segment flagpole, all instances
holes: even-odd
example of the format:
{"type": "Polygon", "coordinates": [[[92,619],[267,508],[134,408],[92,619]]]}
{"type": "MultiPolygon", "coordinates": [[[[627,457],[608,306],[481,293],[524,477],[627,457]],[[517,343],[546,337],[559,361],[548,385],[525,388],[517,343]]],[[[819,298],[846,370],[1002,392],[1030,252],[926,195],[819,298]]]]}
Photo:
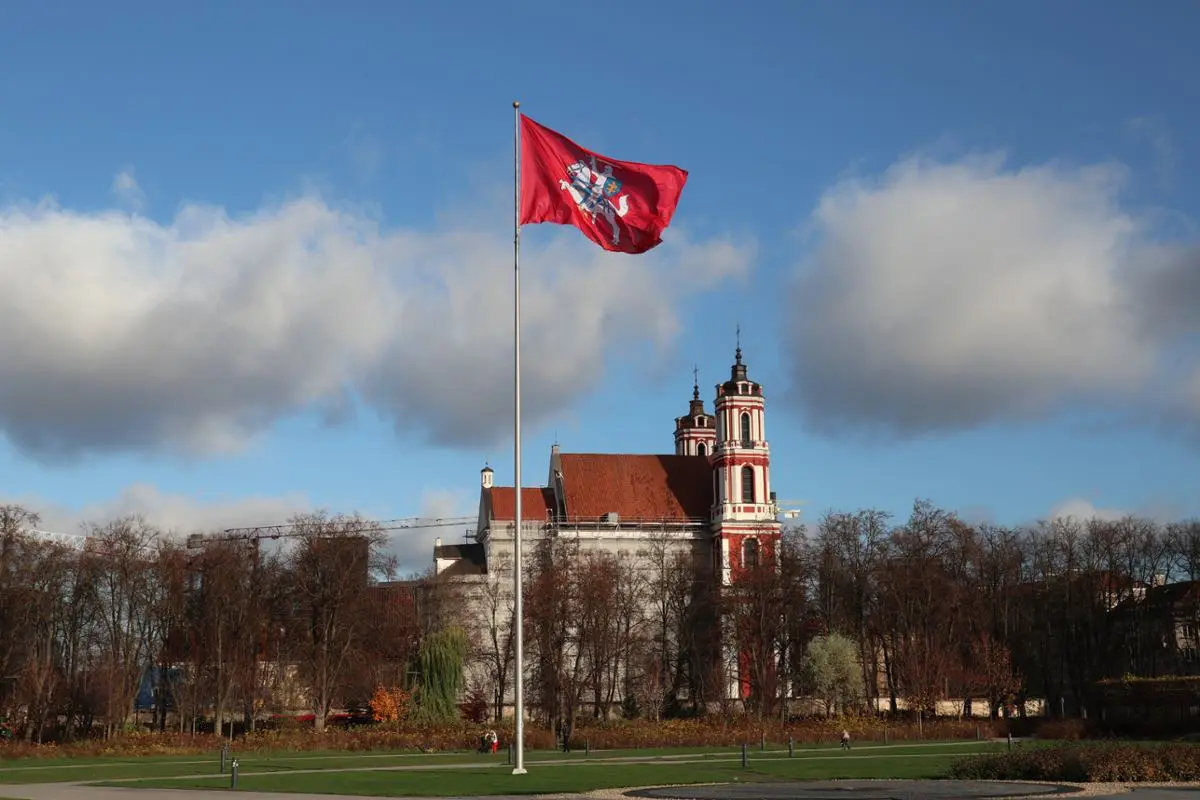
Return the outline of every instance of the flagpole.
{"type": "Polygon", "coordinates": [[[525,774],[523,738],[524,724],[523,670],[522,511],[521,438],[520,344],[520,224],[520,120],[519,101],[514,101],[514,332],[514,573],[515,702],[515,764],[512,775],[525,774]]]}

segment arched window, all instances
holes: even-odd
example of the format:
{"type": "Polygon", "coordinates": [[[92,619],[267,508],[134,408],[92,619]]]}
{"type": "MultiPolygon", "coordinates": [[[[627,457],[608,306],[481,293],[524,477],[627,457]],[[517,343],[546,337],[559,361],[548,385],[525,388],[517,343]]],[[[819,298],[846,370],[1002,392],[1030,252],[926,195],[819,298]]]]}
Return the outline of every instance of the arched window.
{"type": "Polygon", "coordinates": [[[740,419],[741,434],[741,438],[743,446],[748,447],[752,446],[751,427],[751,422],[749,413],[743,412],[740,419]]]}
{"type": "Polygon", "coordinates": [[[742,564],[744,569],[752,569],[759,566],[759,543],[757,539],[748,539],[743,542],[742,564]]]}
{"type": "Polygon", "coordinates": [[[755,480],[754,471],[751,466],[744,466],[741,471],[742,495],[742,503],[755,503],[755,480]]]}
{"type": "Polygon", "coordinates": [[[707,456],[707,451],[706,444],[702,442],[697,444],[697,454],[701,456],[707,456]]]}

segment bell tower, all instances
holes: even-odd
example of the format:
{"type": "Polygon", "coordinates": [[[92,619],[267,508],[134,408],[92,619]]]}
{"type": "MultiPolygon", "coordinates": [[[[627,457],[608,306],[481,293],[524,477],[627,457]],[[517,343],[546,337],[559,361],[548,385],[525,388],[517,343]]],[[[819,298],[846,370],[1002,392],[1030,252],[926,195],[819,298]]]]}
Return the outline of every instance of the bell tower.
{"type": "MultiPolygon", "coordinates": [[[[770,490],[770,457],[765,431],[765,402],[761,385],[749,379],[747,368],[742,359],[739,325],[737,349],[729,380],[717,386],[715,409],[717,424],[716,452],[713,459],[714,501],[711,524],[713,535],[713,565],[722,587],[729,587],[752,570],[777,567],[781,532],[770,490]]],[[[726,697],[746,700],[756,692],[751,652],[740,648],[733,630],[726,624],[723,628],[723,660],[727,670],[726,697]]]]}
{"type": "Polygon", "coordinates": [[[732,583],[740,572],[774,559],[781,527],[776,519],[770,486],[770,454],[765,432],[765,404],[762,386],[749,378],[747,367],[743,362],[739,331],[739,340],[729,380],[717,386],[715,409],[717,439],[713,461],[714,501],[712,512],[712,526],[714,537],[714,560],[724,586],[732,583]]]}
{"type": "Polygon", "coordinates": [[[675,420],[675,455],[698,455],[711,457],[714,453],[717,436],[714,417],[706,413],[703,401],[700,397],[698,382],[698,369],[694,368],[694,376],[693,397],[690,403],[688,414],[675,420]]]}

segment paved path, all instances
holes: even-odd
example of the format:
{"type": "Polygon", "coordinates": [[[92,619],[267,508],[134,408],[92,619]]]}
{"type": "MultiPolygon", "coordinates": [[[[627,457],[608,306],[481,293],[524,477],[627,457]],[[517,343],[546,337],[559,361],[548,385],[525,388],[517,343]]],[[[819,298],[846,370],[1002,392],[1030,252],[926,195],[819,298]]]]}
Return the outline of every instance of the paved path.
{"type": "MultiPolygon", "coordinates": [[[[1081,791],[1075,787],[1058,785],[971,781],[824,781],[734,784],[690,787],[674,787],[640,790],[628,793],[634,797],[668,800],[802,800],[956,800],[979,800],[983,798],[1058,797],[1069,798],[1081,791]]],[[[1117,797],[1126,800],[1200,800],[1200,786],[1134,788],[1128,792],[1102,795],[1090,794],[1087,800],[1110,800],[1117,797]]]]}
{"type": "Polygon", "coordinates": [[[1045,784],[965,781],[884,780],[848,781],[824,781],[749,783],[648,789],[631,792],[630,796],[644,798],[660,798],[664,800],[801,800],[954,800],[970,800],[974,798],[1029,797],[1078,792],[1076,788],[1045,784]]]}
{"type": "Polygon", "coordinates": [[[237,791],[235,795],[228,790],[181,790],[110,788],[75,784],[38,784],[24,786],[0,785],[0,797],[21,800],[131,800],[135,798],[139,800],[231,800],[231,796],[244,800],[364,800],[361,796],[352,797],[323,794],[290,794],[237,791]]]}

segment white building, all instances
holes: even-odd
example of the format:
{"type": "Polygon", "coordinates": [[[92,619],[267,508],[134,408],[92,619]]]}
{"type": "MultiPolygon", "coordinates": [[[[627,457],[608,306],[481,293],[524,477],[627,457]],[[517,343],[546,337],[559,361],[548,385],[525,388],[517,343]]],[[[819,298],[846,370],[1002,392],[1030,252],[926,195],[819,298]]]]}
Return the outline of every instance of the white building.
{"type": "MultiPolygon", "coordinates": [[[[716,386],[715,415],[707,414],[696,383],[687,414],[675,420],[675,452],[669,455],[564,453],[556,445],[551,450],[545,486],[521,490],[523,555],[527,568],[540,540],[550,537],[578,544],[580,551],[605,551],[621,558],[645,558],[651,543],[675,553],[691,553],[698,572],[727,587],[742,567],[757,564],[760,553],[773,552],[781,531],[770,483],[770,457],[765,428],[765,399],[761,385],[749,379],[739,346],[728,380],[716,386]]],[[[494,485],[494,470],[484,467],[481,476],[478,525],[474,543],[435,547],[434,560],[438,578],[459,589],[463,614],[454,617],[475,621],[466,627],[481,649],[468,678],[477,685],[486,685],[499,659],[498,631],[506,630],[512,614],[512,575],[515,505],[515,488],[494,485]]],[[[727,689],[731,697],[745,691],[745,680],[733,676],[727,689]]]]}

